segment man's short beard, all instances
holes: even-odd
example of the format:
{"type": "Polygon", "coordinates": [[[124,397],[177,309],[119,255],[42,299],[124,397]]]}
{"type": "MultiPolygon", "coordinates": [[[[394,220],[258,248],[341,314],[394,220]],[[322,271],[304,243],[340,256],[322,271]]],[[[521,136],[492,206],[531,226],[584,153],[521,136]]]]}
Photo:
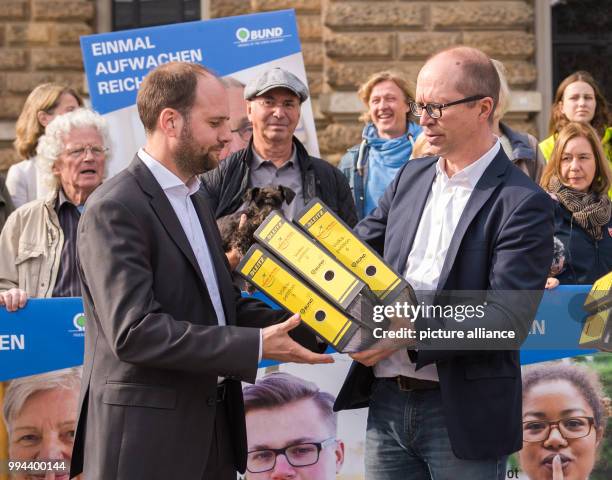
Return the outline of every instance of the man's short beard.
{"type": "Polygon", "coordinates": [[[211,147],[206,148],[197,144],[192,135],[191,124],[188,116],[185,121],[184,127],[180,135],[179,140],[174,157],[177,168],[181,171],[189,175],[198,175],[218,167],[218,159],[212,157],[209,153],[211,147]]]}

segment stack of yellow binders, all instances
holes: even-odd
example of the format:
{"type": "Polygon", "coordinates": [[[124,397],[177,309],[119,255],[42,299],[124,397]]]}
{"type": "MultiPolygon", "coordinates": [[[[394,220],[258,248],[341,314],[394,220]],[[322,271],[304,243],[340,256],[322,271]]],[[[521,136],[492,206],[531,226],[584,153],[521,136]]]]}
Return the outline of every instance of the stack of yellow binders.
{"type": "Polygon", "coordinates": [[[272,212],[254,234],[259,244],[253,245],[237,267],[236,271],[286,309],[294,313],[299,312],[304,322],[333,347],[340,352],[355,352],[371,347],[376,341],[372,333],[375,328],[389,328],[388,320],[379,323],[372,321],[374,305],[387,304],[399,301],[417,302],[409,284],[395,272],[367,245],[356,237],[348,227],[320,199],[314,199],[296,217],[295,224],[290,222],[278,211],[272,212]]]}

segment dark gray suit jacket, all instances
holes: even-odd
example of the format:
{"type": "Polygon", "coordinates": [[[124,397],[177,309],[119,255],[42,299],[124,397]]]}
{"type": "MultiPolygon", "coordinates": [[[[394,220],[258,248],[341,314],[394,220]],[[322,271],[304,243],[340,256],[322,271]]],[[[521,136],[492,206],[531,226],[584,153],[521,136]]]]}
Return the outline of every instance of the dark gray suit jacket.
{"type": "MultiPolygon", "coordinates": [[[[553,206],[551,198],[510,161],[501,149],[477,184],[461,216],[448,250],[438,284],[438,292],[465,290],[495,292],[514,292],[488,304],[483,318],[463,322],[466,328],[482,327],[516,331],[520,342],[525,339],[535,314],[552,260],[553,240],[553,206]]],[[[518,351],[423,350],[416,352],[416,369],[435,362],[437,367],[446,421],[452,448],[457,457],[467,459],[489,459],[508,454],[521,448],[522,442],[521,420],[521,380],[518,351]]],[[[403,273],[435,175],[436,156],[408,161],[380,200],[378,208],[355,227],[356,233],[376,249],[397,272],[403,273]]],[[[373,378],[373,370],[354,362],[335,404],[335,410],[367,406],[373,378]]],[[[417,319],[416,329],[441,328],[439,319],[417,319]]]]}
{"type": "Polygon", "coordinates": [[[79,225],[78,249],[84,306],[87,320],[83,379],[78,423],[72,458],[71,476],[83,471],[86,479],[107,480],[159,478],[201,479],[207,460],[215,418],[217,375],[229,378],[227,401],[236,469],[244,472],[246,461],[246,436],[240,380],[254,382],[258,366],[259,329],[246,327],[263,327],[279,321],[279,312],[273,312],[262,303],[242,298],[232,282],[213,215],[199,192],[191,196],[210,250],[220,290],[227,326],[219,326],[205,283],[193,252],[171,204],[148,168],[137,157],[129,167],[99,187],[89,199],[79,225]]]}

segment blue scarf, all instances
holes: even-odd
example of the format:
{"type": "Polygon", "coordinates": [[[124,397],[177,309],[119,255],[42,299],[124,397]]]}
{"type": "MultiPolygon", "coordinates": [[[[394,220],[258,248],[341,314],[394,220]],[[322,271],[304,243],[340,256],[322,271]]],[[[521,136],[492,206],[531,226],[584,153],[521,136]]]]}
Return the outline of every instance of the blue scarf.
{"type": "Polygon", "coordinates": [[[362,136],[366,140],[368,148],[367,163],[367,176],[365,192],[365,206],[364,211],[367,216],[378,204],[379,199],[396,175],[398,171],[409,159],[412,152],[413,142],[422,130],[420,126],[409,122],[408,133],[412,136],[411,140],[407,134],[394,139],[383,139],[379,137],[376,128],[372,123],[368,123],[364,128],[362,136]]]}

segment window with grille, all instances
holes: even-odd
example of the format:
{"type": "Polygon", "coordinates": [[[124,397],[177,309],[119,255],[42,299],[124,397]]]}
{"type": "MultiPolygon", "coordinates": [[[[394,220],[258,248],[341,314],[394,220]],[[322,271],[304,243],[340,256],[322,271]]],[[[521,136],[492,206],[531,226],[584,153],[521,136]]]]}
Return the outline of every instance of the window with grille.
{"type": "Polygon", "coordinates": [[[553,81],[553,93],[565,77],[577,70],[585,70],[592,74],[602,88],[604,96],[610,101],[612,97],[612,76],[608,75],[610,61],[612,54],[612,0],[554,0],[552,10],[553,81]]]}

